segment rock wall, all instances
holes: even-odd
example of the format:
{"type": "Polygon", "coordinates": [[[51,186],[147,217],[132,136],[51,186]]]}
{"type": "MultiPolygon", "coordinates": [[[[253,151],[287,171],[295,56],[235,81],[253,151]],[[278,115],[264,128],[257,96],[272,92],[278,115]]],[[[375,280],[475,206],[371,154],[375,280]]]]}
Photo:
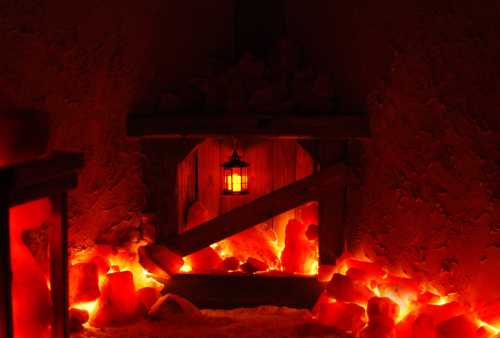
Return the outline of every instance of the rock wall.
{"type": "Polygon", "coordinates": [[[371,118],[373,139],[365,144],[366,175],[363,187],[363,201],[354,215],[357,246],[367,248],[370,255],[399,267],[411,275],[437,281],[449,290],[464,292],[472,299],[481,298],[492,299],[500,296],[500,166],[500,80],[499,76],[500,40],[500,5],[494,1],[483,1],[480,6],[469,1],[409,2],[394,1],[350,3],[325,0],[306,5],[298,0],[289,2],[289,21],[293,35],[300,39],[318,66],[332,70],[337,78],[337,90],[342,96],[344,109],[368,112],[371,118]]]}
{"type": "Polygon", "coordinates": [[[72,246],[84,246],[91,243],[102,232],[123,222],[133,222],[144,204],[144,193],[140,175],[140,154],[138,144],[125,138],[125,123],[127,115],[138,101],[145,99],[161,87],[204,70],[210,57],[219,53],[225,53],[232,40],[232,10],[230,1],[222,0],[217,2],[160,0],[146,1],[29,1],[7,0],[0,3],[0,40],[3,46],[0,55],[0,106],[3,111],[21,108],[38,109],[47,112],[51,127],[50,149],[85,152],[86,166],[82,173],[79,188],[70,195],[71,219],[70,240],[72,246]]]}

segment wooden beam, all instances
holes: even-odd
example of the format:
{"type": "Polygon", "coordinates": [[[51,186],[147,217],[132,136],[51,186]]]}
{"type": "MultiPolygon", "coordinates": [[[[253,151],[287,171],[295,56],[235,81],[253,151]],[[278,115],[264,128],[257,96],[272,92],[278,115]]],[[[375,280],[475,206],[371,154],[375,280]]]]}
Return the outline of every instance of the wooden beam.
{"type": "Polygon", "coordinates": [[[261,275],[239,275],[235,274],[215,275],[177,274],[166,284],[163,293],[174,293],[184,297],[200,308],[221,309],[228,309],[242,307],[255,307],[265,305],[285,306],[295,308],[312,308],[325,287],[316,277],[308,276],[283,276],[261,275]]]}
{"type": "Polygon", "coordinates": [[[330,191],[337,186],[342,185],[347,176],[347,167],[341,164],[322,169],[318,174],[312,175],[263,196],[241,207],[234,209],[219,217],[198,226],[163,242],[166,246],[184,256],[188,255],[226,238],[258,224],[284,212],[297,207],[307,202],[318,199],[322,191],[330,191]]]}
{"type": "Polygon", "coordinates": [[[188,140],[152,139],[146,139],[141,142],[142,151],[144,158],[142,162],[143,179],[144,184],[147,188],[146,195],[146,212],[155,214],[158,218],[157,229],[157,241],[163,241],[170,237],[174,236],[178,233],[182,215],[179,215],[178,204],[178,165],[196,146],[201,141],[192,139],[188,140]]]}
{"type": "Polygon", "coordinates": [[[128,135],[134,137],[141,137],[198,138],[232,136],[245,137],[243,136],[281,138],[301,138],[324,139],[336,139],[370,137],[368,116],[316,116],[304,117],[282,116],[257,116],[247,115],[243,116],[233,115],[177,115],[157,113],[130,115],[128,121],[128,135]]]}
{"type": "Polygon", "coordinates": [[[10,182],[10,175],[0,174],[0,258],[0,337],[10,338],[14,338],[13,329],[12,289],[11,249],[10,245],[9,202],[8,193],[7,193],[10,182]]]}
{"type": "Polygon", "coordinates": [[[9,205],[12,206],[26,202],[30,200],[75,188],[77,184],[78,170],[82,168],[84,164],[84,159],[82,155],[73,153],[66,153],[56,152],[47,157],[27,162],[4,167],[0,171],[0,175],[6,176],[10,177],[8,188],[5,192],[8,197],[9,205]]]}
{"type": "Polygon", "coordinates": [[[52,325],[51,334],[52,338],[64,338],[69,337],[68,324],[68,256],[67,249],[68,245],[67,202],[67,193],[54,194],[54,200],[58,202],[59,216],[49,224],[50,270],[51,296],[53,307],[52,325]]]}
{"type": "MultiPolygon", "coordinates": [[[[318,200],[319,245],[319,265],[335,265],[337,258],[341,256],[345,248],[346,242],[346,202],[348,186],[352,185],[352,179],[322,192],[318,200]]],[[[322,170],[338,163],[345,163],[347,160],[347,153],[348,145],[346,140],[301,140],[300,143],[311,155],[322,170]]]]}

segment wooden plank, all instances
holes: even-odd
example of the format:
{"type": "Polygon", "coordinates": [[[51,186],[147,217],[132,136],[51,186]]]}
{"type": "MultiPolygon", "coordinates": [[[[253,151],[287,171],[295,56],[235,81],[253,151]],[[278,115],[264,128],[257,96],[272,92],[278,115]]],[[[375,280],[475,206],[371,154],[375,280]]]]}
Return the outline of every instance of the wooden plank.
{"type": "Polygon", "coordinates": [[[0,174],[0,238],[0,337],[13,338],[13,321],[12,296],[12,278],[11,259],[10,236],[9,211],[9,202],[7,190],[10,182],[10,175],[5,171],[0,174]]]}
{"type": "Polygon", "coordinates": [[[319,234],[319,265],[335,265],[338,257],[340,257],[344,250],[345,244],[345,184],[340,184],[332,190],[321,192],[318,204],[319,234]]]}
{"type": "Polygon", "coordinates": [[[318,281],[316,277],[302,276],[243,275],[230,274],[220,275],[177,274],[167,283],[163,292],[177,294],[188,299],[200,308],[221,309],[229,309],[243,307],[255,307],[265,305],[285,306],[295,308],[306,308],[311,309],[324,289],[324,284],[318,281]]]}
{"type": "Polygon", "coordinates": [[[51,178],[49,181],[41,182],[15,190],[10,196],[10,205],[13,206],[25,203],[34,200],[45,197],[48,195],[56,193],[61,193],[76,188],[78,183],[78,174],[75,170],[75,172],[67,174],[63,176],[51,178]]]}
{"type": "Polygon", "coordinates": [[[179,233],[179,226],[182,222],[182,215],[179,214],[178,203],[178,191],[177,182],[178,176],[177,172],[179,163],[191,152],[200,141],[199,139],[179,141],[180,140],[149,139],[141,141],[142,151],[144,158],[142,162],[143,178],[144,183],[147,188],[146,193],[146,212],[155,214],[158,218],[157,229],[158,240],[163,240],[179,233]]]}
{"type": "MultiPolygon", "coordinates": [[[[48,182],[61,176],[71,175],[84,166],[84,158],[81,154],[56,152],[47,157],[24,163],[3,167],[5,168],[0,169],[0,173],[12,171],[11,177],[10,194],[12,194],[18,191],[26,190],[33,186],[48,182]]],[[[49,189],[45,195],[49,195],[51,191],[49,189]]]]}
{"type": "Polygon", "coordinates": [[[222,136],[244,136],[261,137],[329,139],[370,137],[368,116],[321,116],[313,117],[273,116],[257,116],[247,115],[243,116],[233,115],[176,115],[157,113],[130,115],[128,121],[128,135],[134,137],[142,137],[146,136],[153,137],[182,138],[202,138],[222,136]]]}
{"type": "Polygon", "coordinates": [[[183,160],[177,165],[177,190],[178,204],[177,204],[179,219],[179,231],[186,231],[187,215],[189,208],[197,199],[197,193],[196,189],[197,179],[197,165],[198,151],[194,150],[183,160]]]}
{"type": "MultiPolygon", "coordinates": [[[[276,190],[296,181],[296,151],[297,145],[294,140],[279,140],[272,142],[273,152],[273,161],[272,172],[273,176],[272,180],[273,186],[273,190],[276,190]]],[[[285,243],[286,227],[290,219],[296,219],[296,209],[292,209],[276,216],[272,220],[272,225],[278,239],[278,243],[285,243]]]]}
{"type": "Polygon", "coordinates": [[[177,236],[164,240],[163,243],[183,256],[188,255],[204,248],[212,244],[244,230],[248,228],[307,202],[318,198],[321,192],[341,184],[346,178],[347,170],[344,165],[338,165],[325,168],[319,173],[308,177],[261,197],[250,203],[235,209],[215,219],[202,224],[197,227],[177,236]]]}
{"type": "Polygon", "coordinates": [[[49,223],[49,239],[50,261],[50,271],[51,293],[53,307],[52,326],[52,338],[64,338],[69,337],[69,333],[67,324],[68,320],[68,255],[67,251],[68,237],[67,231],[68,227],[67,220],[67,193],[55,195],[54,200],[59,202],[59,217],[49,223]]]}
{"type": "Polygon", "coordinates": [[[221,159],[220,156],[220,149],[219,140],[213,139],[208,139],[198,146],[198,150],[199,160],[198,158],[199,172],[198,178],[199,186],[199,202],[207,209],[209,219],[217,217],[220,211],[221,195],[222,186],[221,179],[222,175],[220,165],[225,158],[221,159]]]}

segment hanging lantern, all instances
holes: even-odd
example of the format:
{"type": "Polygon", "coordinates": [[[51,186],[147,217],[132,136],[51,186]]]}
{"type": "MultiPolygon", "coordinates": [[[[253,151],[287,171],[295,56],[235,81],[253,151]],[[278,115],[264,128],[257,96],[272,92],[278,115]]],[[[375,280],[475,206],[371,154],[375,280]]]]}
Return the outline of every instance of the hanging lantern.
{"type": "Polygon", "coordinates": [[[240,195],[248,193],[248,170],[249,164],[241,160],[236,150],[234,150],[228,161],[221,165],[223,173],[223,195],[240,195]]]}

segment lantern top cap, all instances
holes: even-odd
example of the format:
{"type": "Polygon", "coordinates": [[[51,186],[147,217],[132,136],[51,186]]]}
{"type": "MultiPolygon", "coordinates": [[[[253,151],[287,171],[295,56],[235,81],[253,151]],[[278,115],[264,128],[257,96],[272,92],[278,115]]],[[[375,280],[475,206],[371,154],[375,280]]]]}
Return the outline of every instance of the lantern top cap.
{"type": "Polygon", "coordinates": [[[229,156],[229,161],[226,162],[222,164],[222,167],[226,168],[245,167],[249,167],[249,164],[246,162],[242,161],[239,155],[235,149],[230,157],[229,156]]]}

